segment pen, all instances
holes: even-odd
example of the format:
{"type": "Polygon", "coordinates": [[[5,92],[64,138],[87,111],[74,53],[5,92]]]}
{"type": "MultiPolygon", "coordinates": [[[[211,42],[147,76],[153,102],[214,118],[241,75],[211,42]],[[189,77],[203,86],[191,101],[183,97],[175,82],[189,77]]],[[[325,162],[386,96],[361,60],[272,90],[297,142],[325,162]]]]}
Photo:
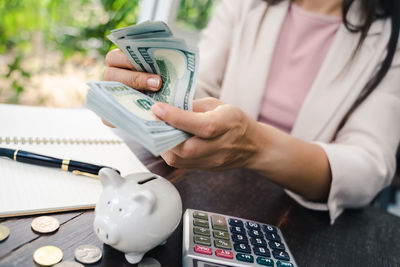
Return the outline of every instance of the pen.
{"type": "MultiPolygon", "coordinates": [[[[15,161],[47,167],[60,168],[64,171],[68,171],[79,175],[83,175],[94,178],[98,178],[98,173],[101,168],[105,167],[110,168],[110,167],[81,162],[73,160],[65,159],[60,159],[25,151],[17,149],[0,148],[0,157],[7,157],[15,161]]],[[[120,171],[113,169],[119,173],[120,171]]]]}

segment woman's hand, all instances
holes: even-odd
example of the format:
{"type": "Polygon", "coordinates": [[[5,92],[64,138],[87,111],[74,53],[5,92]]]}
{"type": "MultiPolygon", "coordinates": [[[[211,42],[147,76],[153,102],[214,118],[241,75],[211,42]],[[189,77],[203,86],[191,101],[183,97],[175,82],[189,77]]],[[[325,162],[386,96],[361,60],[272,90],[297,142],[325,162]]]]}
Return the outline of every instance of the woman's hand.
{"type": "Polygon", "coordinates": [[[120,49],[116,49],[109,52],[106,56],[105,61],[108,67],[105,70],[103,74],[103,80],[108,81],[117,81],[123,83],[128,86],[138,90],[143,90],[158,91],[161,87],[162,81],[160,76],[155,74],[146,73],[137,71],[124,54],[120,49]]]}
{"type": "MultiPolygon", "coordinates": [[[[103,80],[108,81],[115,81],[123,83],[128,86],[138,90],[144,90],[157,91],[161,88],[162,82],[161,78],[159,75],[141,72],[137,71],[125,55],[120,49],[115,49],[107,53],[105,60],[107,67],[103,74],[103,80]]],[[[110,127],[114,127],[113,125],[103,119],[102,120],[104,124],[110,127]]]]}
{"type": "Polygon", "coordinates": [[[258,123],[237,107],[224,103],[214,98],[206,98],[198,100],[194,100],[193,107],[194,112],[186,111],[164,103],[157,103],[152,106],[153,113],[162,120],[166,122],[174,127],[195,135],[169,151],[165,152],[162,156],[169,165],[180,168],[187,168],[220,170],[247,166],[257,153],[260,144],[256,142],[258,123]]]}
{"type": "Polygon", "coordinates": [[[330,189],[331,179],[329,162],[323,149],[318,145],[300,140],[269,125],[257,122],[237,107],[224,103],[214,98],[206,98],[195,101],[193,106],[194,112],[183,110],[164,103],[157,103],[152,106],[152,112],[164,121],[177,128],[193,134],[194,136],[162,155],[164,159],[169,165],[180,168],[219,170],[243,167],[259,172],[274,182],[309,199],[318,201],[326,200],[330,189]]]}

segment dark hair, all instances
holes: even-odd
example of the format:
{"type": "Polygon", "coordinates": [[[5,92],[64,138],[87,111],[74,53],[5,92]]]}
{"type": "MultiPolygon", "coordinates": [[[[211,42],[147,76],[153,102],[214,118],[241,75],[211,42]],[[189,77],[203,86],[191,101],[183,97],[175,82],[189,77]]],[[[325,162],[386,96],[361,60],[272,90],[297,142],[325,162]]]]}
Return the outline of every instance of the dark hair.
{"type": "MultiPolygon", "coordinates": [[[[376,20],[389,18],[391,22],[391,31],[389,40],[387,44],[387,53],[379,68],[367,83],[356,100],[347,112],[339,124],[333,139],[335,139],[337,134],[357,107],[367,98],[385,77],[392,63],[396,50],[399,37],[400,25],[400,0],[360,0],[361,17],[362,19],[361,24],[355,25],[348,21],[347,15],[351,6],[356,0],[343,0],[342,9],[343,22],[348,31],[355,33],[361,32],[360,39],[356,50],[354,54],[358,51],[366,37],[371,25],[376,20]]],[[[270,4],[276,4],[285,0],[264,0],[270,4]]]]}

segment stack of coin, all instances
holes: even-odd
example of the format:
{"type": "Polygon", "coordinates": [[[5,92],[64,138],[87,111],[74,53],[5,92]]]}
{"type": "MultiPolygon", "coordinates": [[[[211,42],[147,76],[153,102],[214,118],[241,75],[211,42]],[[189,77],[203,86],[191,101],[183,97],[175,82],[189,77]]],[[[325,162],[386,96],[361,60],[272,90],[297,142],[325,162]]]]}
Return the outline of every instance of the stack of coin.
{"type": "Polygon", "coordinates": [[[143,258],[141,262],[138,265],[138,267],[161,267],[161,265],[156,259],[148,257],[144,258],[143,258]]]}
{"type": "Polygon", "coordinates": [[[35,262],[40,265],[43,266],[51,266],[58,263],[62,260],[63,256],[63,252],[58,247],[52,246],[43,246],[35,251],[33,257],[35,262]]]}
{"type": "Polygon", "coordinates": [[[34,219],[31,224],[32,229],[36,232],[41,233],[51,233],[57,230],[60,226],[59,222],[56,218],[49,216],[41,216],[34,219]]]}
{"type": "Polygon", "coordinates": [[[0,225],[0,242],[4,240],[8,237],[10,232],[8,227],[7,227],[4,225],[0,225]]]}
{"type": "Polygon", "coordinates": [[[98,247],[91,245],[81,245],[76,248],[74,253],[76,260],[84,264],[91,264],[95,263],[100,260],[102,256],[102,252],[98,247]]]}
{"type": "Polygon", "coordinates": [[[55,265],[53,266],[55,267],[83,267],[85,266],[77,262],[73,261],[64,261],[59,263],[55,265]]]}

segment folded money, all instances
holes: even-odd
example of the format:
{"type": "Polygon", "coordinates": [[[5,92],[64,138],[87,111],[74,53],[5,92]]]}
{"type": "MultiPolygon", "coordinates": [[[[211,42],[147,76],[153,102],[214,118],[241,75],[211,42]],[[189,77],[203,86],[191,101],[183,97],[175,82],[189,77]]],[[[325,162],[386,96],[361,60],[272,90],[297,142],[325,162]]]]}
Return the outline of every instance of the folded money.
{"type": "Polygon", "coordinates": [[[192,104],[195,88],[195,82],[197,77],[198,59],[198,53],[197,48],[193,48],[187,45],[184,40],[173,37],[171,32],[167,25],[163,22],[145,22],[143,23],[112,31],[108,38],[123,51],[137,71],[159,74],[163,82],[162,88],[157,92],[145,92],[158,101],[164,102],[186,110],[192,110],[192,104]]]}
{"type": "Polygon", "coordinates": [[[152,154],[157,155],[175,146],[191,136],[183,131],[177,129],[158,119],[151,111],[151,107],[154,103],[154,99],[142,93],[119,82],[97,81],[92,81],[88,83],[90,87],[87,97],[86,106],[91,110],[104,119],[125,132],[131,137],[149,150],[152,154]]]}
{"type": "Polygon", "coordinates": [[[149,108],[157,101],[164,102],[186,110],[192,110],[192,106],[198,66],[198,50],[188,46],[184,40],[175,38],[166,24],[162,22],[145,22],[125,28],[113,30],[108,38],[123,51],[137,71],[153,73],[160,75],[163,83],[161,89],[156,92],[145,91],[141,92],[118,82],[93,81],[88,83],[90,88],[87,95],[86,106],[100,116],[118,128],[122,130],[149,150],[152,154],[157,155],[168,150],[187,139],[190,135],[169,125],[155,117],[149,108]]]}

